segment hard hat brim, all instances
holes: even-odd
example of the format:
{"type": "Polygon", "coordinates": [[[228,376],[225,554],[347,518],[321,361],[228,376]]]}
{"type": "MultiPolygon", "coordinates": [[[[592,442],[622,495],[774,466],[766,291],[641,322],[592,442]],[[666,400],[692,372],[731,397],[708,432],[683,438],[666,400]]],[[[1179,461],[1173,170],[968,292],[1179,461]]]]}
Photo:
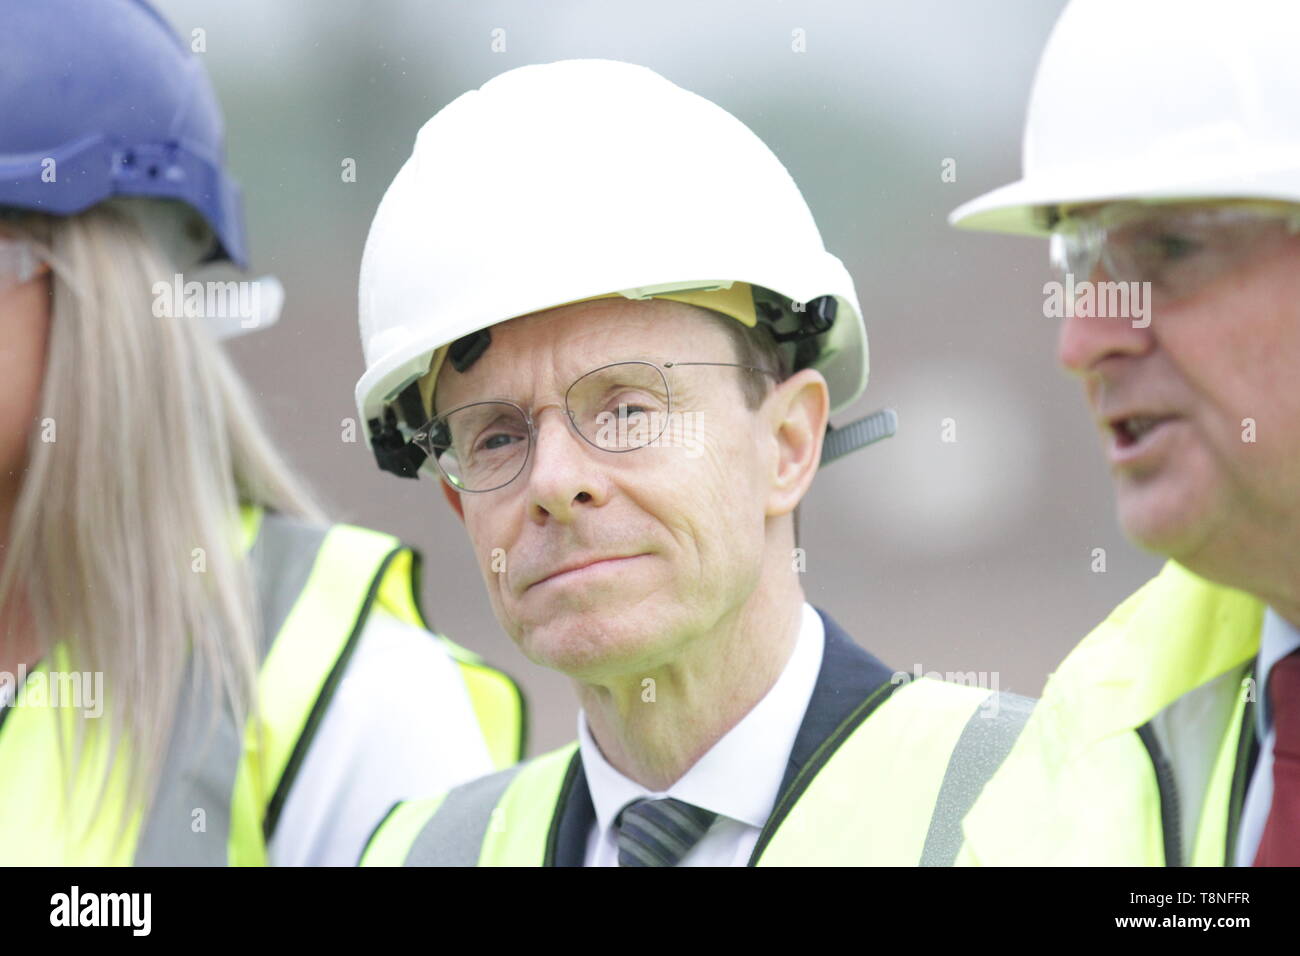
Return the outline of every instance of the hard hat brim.
{"type": "Polygon", "coordinates": [[[1045,237],[1050,233],[1049,212],[1057,206],[1109,201],[1142,200],[1165,202],[1205,199],[1266,199],[1300,203],[1300,164],[1266,169],[1244,170],[1237,175],[1206,178],[1192,174],[1175,179],[1166,174],[1143,181],[1126,171],[1103,177],[1094,173],[1086,178],[1080,175],[1050,181],[1026,178],[991,191],[956,208],[948,217],[949,225],[963,229],[1045,237]]]}
{"type": "MultiPolygon", "coordinates": [[[[831,413],[835,414],[851,405],[865,390],[869,374],[869,352],[864,320],[846,270],[838,260],[826,253],[824,266],[825,276],[816,278],[805,287],[796,281],[785,282],[768,280],[765,286],[795,301],[808,301],[822,294],[834,294],[837,301],[839,317],[826,338],[822,355],[815,366],[826,380],[830,394],[831,413]]],[[[534,305],[522,313],[488,321],[469,317],[453,330],[437,329],[408,336],[370,363],[355,388],[355,398],[360,419],[365,423],[379,417],[385,405],[393,401],[403,388],[428,373],[439,351],[457,338],[520,316],[547,310],[589,297],[584,294],[563,296],[553,303],[534,305]]]]}

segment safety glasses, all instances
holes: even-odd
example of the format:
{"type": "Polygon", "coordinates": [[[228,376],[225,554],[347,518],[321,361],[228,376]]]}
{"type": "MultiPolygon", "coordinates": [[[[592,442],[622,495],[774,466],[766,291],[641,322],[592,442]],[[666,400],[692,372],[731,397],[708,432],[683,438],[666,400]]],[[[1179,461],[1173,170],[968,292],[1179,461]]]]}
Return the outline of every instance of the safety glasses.
{"type": "Polygon", "coordinates": [[[1153,297],[1168,301],[1186,299],[1241,266],[1264,256],[1300,229],[1300,208],[1290,204],[1248,201],[1238,202],[1147,204],[1136,202],[1113,203],[1067,213],[1051,234],[1049,254],[1053,268],[1063,278],[1071,274],[1076,282],[1090,279],[1100,264],[1109,280],[1120,282],[1149,282],[1153,297]]]}
{"type": "Polygon", "coordinates": [[[41,261],[31,244],[25,240],[6,238],[0,238],[0,294],[28,281],[36,275],[41,261]]]}

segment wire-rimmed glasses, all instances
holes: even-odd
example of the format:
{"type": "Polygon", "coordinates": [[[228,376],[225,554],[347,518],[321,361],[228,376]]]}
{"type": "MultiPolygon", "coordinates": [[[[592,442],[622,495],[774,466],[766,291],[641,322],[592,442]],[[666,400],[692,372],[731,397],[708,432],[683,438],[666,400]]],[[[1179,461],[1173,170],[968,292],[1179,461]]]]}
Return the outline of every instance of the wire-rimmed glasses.
{"type": "MultiPolygon", "coordinates": [[[[604,452],[624,453],[657,444],[679,423],[666,370],[687,366],[732,367],[780,378],[777,372],[764,368],[728,362],[655,362],[636,360],[604,364],[579,376],[564,393],[564,412],[575,432],[587,443],[604,452]]],[[[526,468],[536,439],[535,416],[512,401],[498,399],[465,403],[436,416],[419,429],[412,439],[435,463],[444,480],[457,491],[480,493],[496,490],[513,482],[526,468]]]]}

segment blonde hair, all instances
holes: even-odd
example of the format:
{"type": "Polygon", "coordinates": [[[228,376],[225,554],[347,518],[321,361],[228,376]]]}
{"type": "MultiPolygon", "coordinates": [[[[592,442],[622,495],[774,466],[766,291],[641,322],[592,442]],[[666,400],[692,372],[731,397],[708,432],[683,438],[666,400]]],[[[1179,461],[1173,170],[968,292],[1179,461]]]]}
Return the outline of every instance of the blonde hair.
{"type": "Polygon", "coordinates": [[[38,424],[31,432],[25,477],[15,505],[0,581],[0,608],[18,595],[29,607],[37,648],[43,658],[62,645],[72,670],[104,673],[107,722],[77,716],[71,744],[60,733],[69,801],[90,739],[107,748],[108,760],[89,817],[99,816],[114,763],[127,756],[123,835],[133,813],[150,805],[193,660],[197,680],[208,682],[217,706],[228,705],[240,721],[255,713],[258,619],[247,563],[238,551],[239,505],[247,502],[318,521],[323,517],[311,494],[300,484],[259,422],[249,395],[233,366],[198,318],[154,317],[152,285],[177,271],[158,240],[133,217],[110,203],[68,218],[33,216],[5,219],[7,229],[32,242],[51,269],[50,329],[38,424]],[[191,570],[196,548],[202,548],[206,573],[191,570]],[[40,434],[51,423],[55,440],[40,434]]]}

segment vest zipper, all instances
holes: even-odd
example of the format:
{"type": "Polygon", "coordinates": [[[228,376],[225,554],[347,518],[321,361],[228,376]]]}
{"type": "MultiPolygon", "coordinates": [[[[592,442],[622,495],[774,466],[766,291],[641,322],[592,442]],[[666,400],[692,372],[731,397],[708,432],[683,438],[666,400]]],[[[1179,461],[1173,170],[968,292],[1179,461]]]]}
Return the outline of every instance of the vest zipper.
{"type": "Polygon", "coordinates": [[[1181,827],[1179,799],[1172,768],[1149,722],[1135,730],[1147,750],[1154,767],[1159,796],[1165,859],[1165,866],[1179,867],[1184,865],[1181,841],[1181,827]]]}

